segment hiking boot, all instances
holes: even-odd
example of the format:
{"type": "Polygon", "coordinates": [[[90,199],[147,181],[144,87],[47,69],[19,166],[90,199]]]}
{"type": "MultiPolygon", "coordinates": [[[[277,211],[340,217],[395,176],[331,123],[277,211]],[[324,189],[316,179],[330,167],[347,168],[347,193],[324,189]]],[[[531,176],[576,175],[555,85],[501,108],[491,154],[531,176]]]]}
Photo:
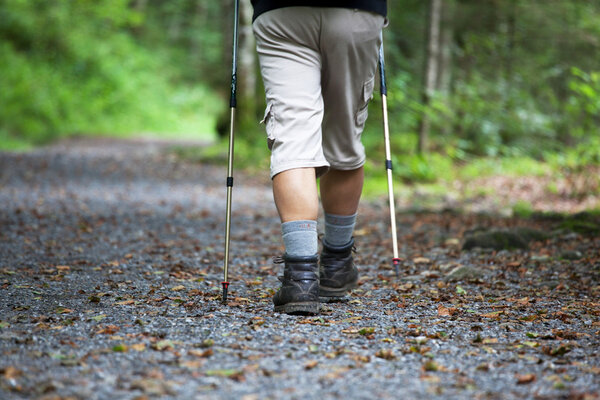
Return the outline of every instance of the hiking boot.
{"type": "Polygon", "coordinates": [[[343,247],[335,247],[329,246],[324,240],[320,261],[320,275],[319,296],[326,298],[340,298],[357,285],[358,277],[358,271],[354,264],[352,253],[354,249],[354,239],[351,239],[350,243],[343,247]]]}
{"type": "Polygon", "coordinates": [[[277,263],[285,263],[284,274],[278,278],[282,283],[281,287],[273,297],[274,311],[290,314],[318,314],[320,309],[319,300],[318,256],[298,257],[292,257],[285,254],[282,258],[275,261],[277,263]]]}

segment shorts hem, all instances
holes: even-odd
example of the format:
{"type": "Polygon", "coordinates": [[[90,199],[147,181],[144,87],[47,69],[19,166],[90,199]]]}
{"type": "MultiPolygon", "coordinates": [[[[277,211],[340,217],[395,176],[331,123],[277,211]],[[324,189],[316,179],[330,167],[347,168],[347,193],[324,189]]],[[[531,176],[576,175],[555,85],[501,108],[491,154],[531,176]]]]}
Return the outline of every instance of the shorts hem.
{"type": "Polygon", "coordinates": [[[271,179],[276,175],[282,172],[293,169],[302,168],[315,168],[317,171],[317,177],[321,176],[327,171],[329,167],[329,163],[325,161],[307,160],[299,160],[297,161],[281,164],[276,167],[271,166],[270,173],[271,179]]]}
{"type": "Polygon", "coordinates": [[[334,163],[330,163],[330,167],[331,169],[342,170],[352,170],[357,169],[363,166],[366,162],[366,157],[355,163],[340,163],[338,164],[334,163]]]}

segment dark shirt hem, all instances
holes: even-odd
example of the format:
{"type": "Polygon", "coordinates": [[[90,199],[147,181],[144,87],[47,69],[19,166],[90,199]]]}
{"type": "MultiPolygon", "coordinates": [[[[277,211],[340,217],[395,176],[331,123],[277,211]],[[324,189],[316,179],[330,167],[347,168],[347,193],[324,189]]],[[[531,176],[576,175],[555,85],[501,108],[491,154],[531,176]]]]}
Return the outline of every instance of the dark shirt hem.
{"type": "Polygon", "coordinates": [[[324,7],[331,7],[350,8],[363,10],[373,12],[381,15],[387,18],[387,4],[386,0],[251,0],[254,7],[253,22],[260,14],[274,9],[295,6],[324,7]]]}

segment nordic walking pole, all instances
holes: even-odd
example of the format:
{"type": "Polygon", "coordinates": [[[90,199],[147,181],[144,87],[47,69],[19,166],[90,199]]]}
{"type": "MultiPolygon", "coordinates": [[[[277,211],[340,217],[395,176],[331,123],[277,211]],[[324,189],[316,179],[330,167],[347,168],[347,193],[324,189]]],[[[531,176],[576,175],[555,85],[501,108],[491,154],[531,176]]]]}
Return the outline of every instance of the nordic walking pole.
{"type": "Polygon", "coordinates": [[[222,299],[223,304],[227,304],[227,296],[229,284],[228,279],[229,252],[230,248],[231,213],[233,181],[233,166],[234,144],[235,121],[237,78],[237,59],[238,37],[239,4],[239,0],[235,0],[234,15],[233,48],[230,105],[230,127],[228,153],[228,163],[226,184],[227,188],[226,217],[225,250],[224,253],[224,279],[222,283],[223,292],[222,299]]]}
{"type": "Polygon", "coordinates": [[[398,254],[398,249],[396,225],[394,196],[393,187],[391,152],[387,105],[387,88],[385,74],[383,39],[379,52],[380,91],[382,100],[383,123],[385,147],[385,164],[387,172],[388,195],[389,199],[390,216],[391,230],[392,234],[393,254],[392,262],[395,269],[396,276],[399,276],[399,266],[400,260],[398,254]]]}

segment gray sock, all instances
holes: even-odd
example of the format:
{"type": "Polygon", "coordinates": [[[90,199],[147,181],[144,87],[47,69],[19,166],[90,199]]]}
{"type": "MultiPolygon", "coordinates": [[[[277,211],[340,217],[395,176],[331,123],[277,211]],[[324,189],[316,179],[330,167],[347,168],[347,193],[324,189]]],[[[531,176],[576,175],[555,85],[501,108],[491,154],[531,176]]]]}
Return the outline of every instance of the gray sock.
{"type": "Polygon", "coordinates": [[[336,215],[325,213],[325,232],[324,241],[329,245],[333,247],[342,247],[346,245],[351,241],[354,228],[356,222],[357,214],[345,216],[336,215]]]}
{"type": "Polygon", "coordinates": [[[283,240],[286,254],[290,256],[312,256],[317,254],[318,248],[317,221],[309,220],[299,220],[282,223],[282,228],[283,240]]]}

